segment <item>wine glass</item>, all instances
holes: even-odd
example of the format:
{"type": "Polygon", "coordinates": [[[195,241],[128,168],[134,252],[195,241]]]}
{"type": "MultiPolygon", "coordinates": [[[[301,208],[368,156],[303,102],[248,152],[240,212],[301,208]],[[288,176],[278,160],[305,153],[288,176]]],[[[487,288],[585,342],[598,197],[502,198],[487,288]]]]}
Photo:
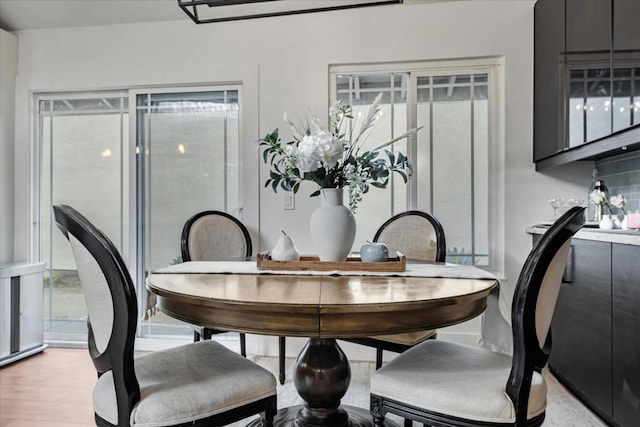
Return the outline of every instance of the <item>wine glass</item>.
{"type": "Polygon", "coordinates": [[[548,201],[553,209],[553,218],[556,219],[557,217],[557,210],[560,206],[561,204],[561,200],[559,199],[549,199],[548,201]]]}

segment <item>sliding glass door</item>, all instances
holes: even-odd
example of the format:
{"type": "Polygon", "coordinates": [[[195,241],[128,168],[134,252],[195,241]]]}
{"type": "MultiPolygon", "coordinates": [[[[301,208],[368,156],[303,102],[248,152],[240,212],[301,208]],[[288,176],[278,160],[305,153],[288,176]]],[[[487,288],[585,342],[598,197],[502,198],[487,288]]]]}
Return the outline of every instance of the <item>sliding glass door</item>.
{"type": "MultiPolygon", "coordinates": [[[[82,213],[108,236],[122,253],[136,284],[141,318],[147,305],[145,278],[148,271],[181,261],[180,242],[182,227],[188,218],[199,211],[211,209],[229,212],[240,218],[243,210],[240,203],[239,86],[209,88],[199,91],[179,89],[172,90],[38,95],[37,130],[39,145],[39,223],[40,227],[39,244],[41,259],[48,264],[44,285],[45,299],[45,325],[48,340],[86,340],[86,312],[84,300],[68,243],[56,228],[51,216],[51,205],[69,204],[82,213]]],[[[188,335],[190,327],[157,313],[149,319],[140,322],[139,335],[188,335]]]]}
{"type": "Polygon", "coordinates": [[[41,96],[38,103],[38,114],[40,177],[40,258],[48,264],[44,282],[45,304],[45,332],[55,334],[57,339],[66,340],[75,334],[86,334],[86,309],[69,244],[55,226],[52,216],[51,206],[55,204],[68,204],[80,211],[106,233],[117,247],[127,256],[127,240],[128,224],[127,205],[123,190],[127,180],[124,165],[126,149],[128,145],[128,99],[125,93],[107,93],[103,94],[84,94],[76,96],[41,96]]]}
{"type": "MultiPolygon", "coordinates": [[[[136,94],[137,126],[137,180],[138,184],[137,209],[138,239],[137,250],[139,267],[137,277],[139,295],[144,295],[144,280],[148,272],[181,261],[180,243],[182,228],[189,217],[202,210],[218,210],[228,212],[239,217],[241,213],[239,190],[239,118],[238,89],[230,89],[202,92],[180,92],[136,94]]],[[[143,335],[184,333],[184,323],[176,321],[162,314],[158,314],[143,323],[143,335]]]]}

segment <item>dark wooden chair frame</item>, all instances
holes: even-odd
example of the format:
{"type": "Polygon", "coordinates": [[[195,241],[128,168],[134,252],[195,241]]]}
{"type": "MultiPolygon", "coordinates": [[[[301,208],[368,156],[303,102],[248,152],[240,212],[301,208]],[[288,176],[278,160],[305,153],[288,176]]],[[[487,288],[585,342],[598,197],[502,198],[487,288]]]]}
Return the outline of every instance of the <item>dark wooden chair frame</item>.
{"type": "MultiPolygon", "coordinates": [[[[138,316],[137,302],[135,288],[127,268],[117,249],[108,238],[81,214],[71,207],[66,205],[53,206],[56,224],[68,240],[72,235],[82,243],[98,263],[107,282],[112,297],[114,310],[112,335],[104,352],[100,353],[96,345],[90,321],[88,323],[88,349],[99,378],[105,372],[112,371],[118,410],[118,426],[129,426],[131,411],[140,399],[140,390],[134,367],[134,345],[138,316]]],[[[175,426],[214,426],[225,425],[258,414],[262,417],[263,425],[271,426],[277,410],[276,395],[274,395],[191,423],[179,424],[175,426]]],[[[95,414],[96,426],[115,427],[115,426],[95,414]]]]}
{"type": "MultiPolygon", "coordinates": [[[[399,219],[409,216],[418,216],[427,219],[432,225],[436,235],[436,255],[435,262],[445,262],[446,256],[446,240],[443,227],[439,221],[433,216],[425,212],[417,210],[410,210],[395,215],[390,218],[377,229],[373,241],[377,242],[384,231],[387,227],[399,219]]],[[[411,345],[397,343],[376,339],[372,337],[360,337],[356,338],[349,338],[343,340],[367,346],[376,348],[376,370],[382,366],[384,350],[397,353],[401,353],[411,348],[411,345]]]]}
{"type": "MultiPolygon", "coordinates": [[[[236,218],[225,212],[214,210],[208,210],[197,213],[187,220],[183,228],[181,236],[181,248],[182,260],[185,262],[192,260],[190,255],[188,242],[191,228],[196,221],[205,216],[218,215],[226,218],[235,223],[242,232],[246,244],[245,258],[250,259],[252,255],[252,241],[246,226],[236,218]]],[[[286,375],[285,366],[285,355],[286,350],[285,337],[279,337],[279,378],[280,384],[284,384],[286,375]]],[[[194,341],[211,339],[212,335],[228,332],[228,331],[219,330],[193,325],[194,331],[194,341]]],[[[244,333],[239,333],[240,349],[241,355],[246,357],[246,337],[244,333]]]]}
{"type": "MultiPolygon", "coordinates": [[[[551,349],[551,330],[548,331],[544,346],[540,348],[536,333],[535,318],[538,296],[548,267],[558,251],[584,224],[584,207],[574,207],[561,216],[534,245],[524,264],[518,279],[512,305],[512,323],[514,347],[512,366],[505,388],[507,394],[513,402],[516,412],[516,423],[504,423],[499,426],[541,426],[545,416],[545,412],[531,419],[527,419],[527,413],[531,383],[534,371],[540,373],[548,361],[551,349]]],[[[496,424],[463,419],[449,415],[437,413],[372,394],[370,398],[370,410],[374,426],[381,426],[385,413],[390,412],[422,423],[427,426],[478,427],[496,426],[496,424]]]]}

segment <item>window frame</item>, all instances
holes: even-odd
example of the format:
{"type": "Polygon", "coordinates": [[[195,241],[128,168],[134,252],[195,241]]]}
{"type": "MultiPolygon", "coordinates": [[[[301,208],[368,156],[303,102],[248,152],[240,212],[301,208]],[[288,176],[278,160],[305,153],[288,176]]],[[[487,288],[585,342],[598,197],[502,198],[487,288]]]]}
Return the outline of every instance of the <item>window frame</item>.
{"type": "MultiPolygon", "coordinates": [[[[505,149],[504,106],[505,102],[504,91],[504,57],[487,57],[440,60],[408,61],[377,63],[358,63],[330,64],[328,73],[329,83],[329,106],[333,105],[337,98],[337,76],[343,74],[409,73],[407,92],[407,125],[409,129],[416,127],[417,121],[417,111],[416,90],[418,77],[440,74],[488,74],[488,143],[489,147],[488,160],[488,241],[489,255],[488,264],[482,268],[504,278],[505,264],[505,158],[505,149]]],[[[407,210],[417,208],[417,181],[414,170],[407,184],[407,210]]],[[[417,157],[416,137],[409,139],[407,154],[409,159],[417,157]]]]}

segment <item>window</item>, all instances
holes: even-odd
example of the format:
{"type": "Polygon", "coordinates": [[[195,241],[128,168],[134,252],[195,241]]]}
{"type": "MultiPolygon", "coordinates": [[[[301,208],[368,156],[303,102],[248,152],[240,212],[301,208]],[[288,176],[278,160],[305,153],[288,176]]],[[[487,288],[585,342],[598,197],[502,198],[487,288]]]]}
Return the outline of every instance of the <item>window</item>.
{"type": "Polygon", "coordinates": [[[38,115],[40,174],[40,257],[47,265],[44,282],[45,302],[45,333],[55,333],[59,338],[74,333],[86,333],[86,309],[70,247],[63,235],[57,229],[53,220],[51,206],[60,203],[72,205],[85,214],[109,236],[120,251],[126,250],[125,231],[127,227],[125,211],[126,202],[122,190],[124,176],[123,155],[127,147],[128,107],[126,93],[105,93],[70,96],[38,96],[38,115]]]}
{"type": "MultiPolygon", "coordinates": [[[[41,259],[47,263],[45,282],[45,329],[48,339],[77,340],[86,338],[86,308],[69,245],[52,220],[51,205],[64,203],[75,207],[107,234],[121,252],[137,286],[140,314],[145,309],[145,272],[180,261],[180,238],[183,225],[190,216],[201,210],[218,209],[240,216],[239,86],[229,86],[186,91],[182,89],[92,93],[40,94],[36,96],[40,170],[39,189],[40,221],[39,246],[41,259]]],[[[140,323],[139,335],[178,335],[191,333],[189,327],[162,314],[140,323]]]]}
{"type": "MultiPolygon", "coordinates": [[[[188,218],[200,211],[212,209],[224,211],[240,216],[239,165],[239,91],[236,87],[222,90],[199,92],[158,92],[134,93],[136,101],[136,127],[137,235],[137,250],[136,275],[139,295],[145,295],[145,280],[147,272],[172,264],[181,262],[180,241],[182,229],[188,218]]],[[[182,333],[185,324],[160,313],[142,323],[145,335],[182,333]]]]}
{"type": "Polygon", "coordinates": [[[393,149],[406,153],[411,164],[411,175],[406,186],[398,176],[386,190],[374,189],[365,198],[356,215],[358,230],[356,241],[371,239],[380,225],[392,215],[410,209],[417,209],[432,213],[443,224],[447,240],[447,260],[454,263],[478,265],[496,271],[502,271],[501,250],[498,228],[503,228],[491,219],[491,214],[502,203],[501,185],[489,185],[498,181],[502,168],[497,166],[501,144],[497,137],[496,90],[499,65],[495,60],[479,60],[397,64],[347,65],[332,66],[330,70],[330,82],[335,99],[351,104],[356,115],[364,114],[377,94],[383,92],[382,116],[368,142],[372,147],[414,127],[421,127],[416,136],[396,144],[393,149]]]}

